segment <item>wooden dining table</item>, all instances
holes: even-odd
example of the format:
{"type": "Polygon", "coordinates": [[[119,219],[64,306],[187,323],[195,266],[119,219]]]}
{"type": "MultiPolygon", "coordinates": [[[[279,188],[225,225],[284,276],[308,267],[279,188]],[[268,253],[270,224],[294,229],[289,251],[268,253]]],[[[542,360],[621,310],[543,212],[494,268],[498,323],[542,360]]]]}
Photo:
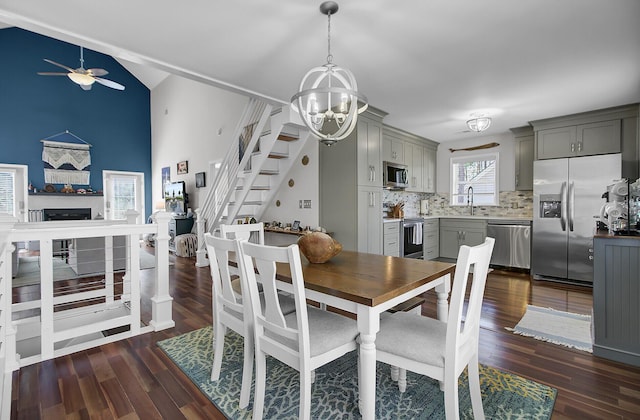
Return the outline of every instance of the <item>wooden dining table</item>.
{"type": "MultiPolygon", "coordinates": [[[[385,256],[349,251],[343,251],[324,264],[311,264],[302,256],[306,298],[356,315],[358,330],[360,334],[360,347],[359,408],[363,419],[375,419],[376,355],[375,339],[379,329],[381,313],[411,298],[432,289],[437,292],[437,319],[445,320],[448,313],[448,297],[451,286],[451,277],[455,270],[455,264],[451,263],[385,256]]],[[[277,264],[277,276],[285,290],[291,282],[289,265],[277,264]]]]}

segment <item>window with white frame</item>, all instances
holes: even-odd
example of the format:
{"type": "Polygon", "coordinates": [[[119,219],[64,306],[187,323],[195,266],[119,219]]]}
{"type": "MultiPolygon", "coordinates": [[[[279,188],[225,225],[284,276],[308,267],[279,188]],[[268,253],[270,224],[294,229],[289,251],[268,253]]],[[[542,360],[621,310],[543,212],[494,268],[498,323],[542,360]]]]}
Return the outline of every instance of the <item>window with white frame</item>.
{"type": "Polygon", "coordinates": [[[28,186],[27,178],[28,174],[28,169],[27,165],[10,164],[4,164],[0,163],[0,213],[5,213],[17,218],[21,222],[27,222],[28,196],[27,194],[28,186]]]}
{"type": "Polygon", "coordinates": [[[451,159],[451,177],[450,206],[465,206],[469,204],[468,200],[472,197],[474,206],[487,206],[498,205],[499,199],[498,172],[498,165],[499,157],[498,153],[470,156],[466,156],[451,159]]]}

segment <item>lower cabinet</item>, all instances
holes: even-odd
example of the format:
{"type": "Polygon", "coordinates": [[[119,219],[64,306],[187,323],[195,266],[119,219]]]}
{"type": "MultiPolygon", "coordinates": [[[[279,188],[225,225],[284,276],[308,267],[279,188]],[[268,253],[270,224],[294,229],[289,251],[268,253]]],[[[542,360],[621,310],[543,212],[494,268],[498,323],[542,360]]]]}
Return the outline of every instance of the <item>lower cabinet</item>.
{"type": "Polygon", "coordinates": [[[425,260],[431,260],[439,257],[440,251],[440,240],[439,223],[439,219],[429,219],[424,221],[423,244],[424,247],[423,254],[425,260]]]}
{"type": "Polygon", "coordinates": [[[400,221],[394,221],[390,222],[383,222],[383,255],[389,256],[400,257],[400,221]]]}
{"type": "Polygon", "coordinates": [[[640,239],[636,237],[594,237],[594,244],[593,322],[594,332],[593,354],[597,356],[618,361],[640,367],[640,239]]]}
{"type": "Polygon", "coordinates": [[[357,247],[357,251],[381,255],[382,253],[382,224],[380,223],[382,214],[382,188],[374,187],[358,187],[358,212],[357,247]]]}
{"type": "Polygon", "coordinates": [[[475,246],[483,243],[486,237],[486,220],[454,219],[440,219],[440,256],[446,258],[457,258],[459,247],[463,245],[475,246]]]}

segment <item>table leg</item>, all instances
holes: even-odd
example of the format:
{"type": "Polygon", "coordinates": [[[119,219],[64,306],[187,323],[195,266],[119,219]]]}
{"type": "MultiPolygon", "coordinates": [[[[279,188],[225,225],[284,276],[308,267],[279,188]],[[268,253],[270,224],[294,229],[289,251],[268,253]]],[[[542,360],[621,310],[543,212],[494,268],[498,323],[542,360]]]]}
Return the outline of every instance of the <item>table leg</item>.
{"type": "Polygon", "coordinates": [[[448,313],[448,299],[451,288],[451,277],[449,273],[443,277],[443,283],[437,286],[436,286],[435,290],[437,294],[437,318],[442,321],[447,321],[448,313]]]}
{"type": "Polygon", "coordinates": [[[375,400],[376,378],[376,359],[375,338],[376,334],[379,329],[379,314],[375,313],[371,307],[359,307],[357,315],[358,329],[360,333],[359,363],[360,367],[359,372],[359,407],[363,420],[375,419],[375,400]]]}

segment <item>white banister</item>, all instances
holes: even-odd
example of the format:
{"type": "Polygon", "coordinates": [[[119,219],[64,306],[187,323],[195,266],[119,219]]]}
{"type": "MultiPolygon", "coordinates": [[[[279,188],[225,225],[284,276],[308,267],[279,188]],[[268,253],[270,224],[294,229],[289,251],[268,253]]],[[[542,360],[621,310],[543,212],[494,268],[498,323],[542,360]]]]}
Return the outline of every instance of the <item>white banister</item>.
{"type": "Polygon", "coordinates": [[[205,267],[209,265],[209,261],[207,258],[207,253],[204,240],[204,235],[206,231],[206,220],[203,216],[200,208],[195,209],[196,220],[196,224],[198,241],[198,245],[196,253],[196,267],[205,267]]]}
{"type": "Polygon", "coordinates": [[[15,351],[15,331],[11,324],[11,302],[12,296],[11,289],[12,267],[12,259],[11,257],[14,247],[7,239],[11,230],[18,219],[7,214],[0,213],[0,376],[0,418],[5,419],[10,417],[11,408],[12,372],[16,368],[15,351]]]}
{"type": "Polygon", "coordinates": [[[20,367],[139,334],[173,327],[172,310],[172,299],[169,293],[169,276],[168,223],[171,216],[165,212],[156,213],[154,224],[135,224],[137,212],[127,212],[127,221],[102,220],[17,223],[6,229],[0,216],[0,250],[0,277],[2,288],[2,337],[5,341],[0,348],[4,353],[4,372],[10,372],[20,367]],[[12,242],[40,241],[39,276],[34,280],[40,284],[40,294],[12,304],[11,256],[12,242]],[[155,234],[155,269],[141,276],[140,239],[143,234],[155,234]],[[141,280],[153,282],[153,295],[144,297],[152,308],[152,313],[142,313],[141,280]],[[21,342],[40,340],[38,354],[19,355],[21,342]],[[59,244],[69,244],[68,250],[58,250],[59,244]],[[40,309],[40,315],[33,316],[33,309],[40,309]],[[121,330],[105,335],[102,331],[121,330]],[[61,272],[68,273],[69,277],[60,277],[61,272]],[[60,279],[67,283],[56,284],[60,279]],[[62,259],[53,254],[62,254],[62,259]],[[12,313],[17,315],[12,322],[12,313]],[[3,239],[2,228],[6,231],[3,239]]]}
{"type": "Polygon", "coordinates": [[[161,210],[155,217],[158,231],[157,231],[155,244],[157,261],[156,264],[156,278],[154,295],[151,299],[152,303],[152,319],[150,323],[156,331],[174,327],[175,323],[172,318],[172,298],[169,293],[169,270],[168,259],[161,261],[159,256],[168,256],[169,252],[168,244],[169,238],[169,222],[171,218],[170,214],[161,210]]]}

